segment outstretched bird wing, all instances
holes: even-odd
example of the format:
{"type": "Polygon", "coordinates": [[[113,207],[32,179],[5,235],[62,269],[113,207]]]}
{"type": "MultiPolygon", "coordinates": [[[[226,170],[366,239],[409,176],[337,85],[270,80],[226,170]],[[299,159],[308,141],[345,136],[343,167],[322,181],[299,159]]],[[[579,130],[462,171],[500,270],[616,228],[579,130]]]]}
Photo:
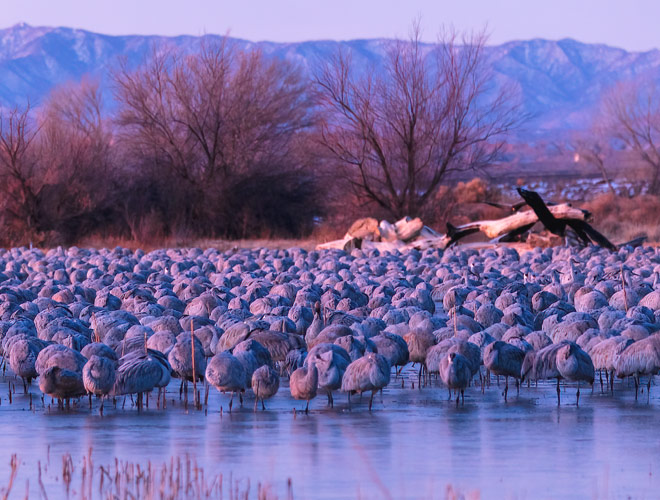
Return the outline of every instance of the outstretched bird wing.
{"type": "Polygon", "coordinates": [[[611,243],[607,238],[595,229],[587,222],[577,219],[567,219],[566,222],[577,234],[580,238],[587,243],[593,242],[601,246],[614,251],[616,250],[616,246],[611,243]]]}
{"type": "Polygon", "coordinates": [[[538,193],[521,188],[517,188],[518,193],[533,210],[542,223],[550,232],[559,236],[563,236],[565,227],[565,223],[554,217],[543,200],[538,193]]]}

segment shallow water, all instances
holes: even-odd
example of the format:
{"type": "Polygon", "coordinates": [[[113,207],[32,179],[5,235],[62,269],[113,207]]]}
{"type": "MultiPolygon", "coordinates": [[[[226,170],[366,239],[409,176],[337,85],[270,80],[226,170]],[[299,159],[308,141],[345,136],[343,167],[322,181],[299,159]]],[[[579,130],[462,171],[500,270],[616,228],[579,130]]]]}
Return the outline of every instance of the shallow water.
{"type": "MultiPolygon", "coordinates": [[[[106,403],[104,416],[99,415],[97,402],[91,411],[85,398],[70,410],[60,410],[47,399],[43,405],[38,388],[33,388],[34,410],[16,380],[17,393],[9,405],[7,386],[14,378],[0,379],[0,421],[4,430],[0,456],[2,486],[8,483],[10,454],[17,453],[22,465],[11,498],[24,498],[26,479],[34,480],[38,460],[57,470],[63,453],[70,453],[77,466],[91,446],[96,465],[113,463],[114,459],[160,463],[176,456],[191,454],[208,475],[218,473],[268,485],[282,498],[286,498],[287,480],[292,480],[294,498],[445,498],[448,486],[469,497],[470,493],[485,498],[658,498],[658,482],[660,388],[647,405],[645,393],[635,402],[633,389],[617,381],[614,396],[582,387],[580,406],[576,408],[574,385],[562,392],[562,406],[558,408],[553,384],[523,389],[518,397],[512,387],[506,405],[494,380],[483,396],[479,388],[468,389],[463,407],[447,401],[447,390],[439,386],[411,389],[412,371],[403,390],[399,378],[375,398],[373,412],[367,410],[368,397],[354,397],[350,411],[344,394],[335,396],[335,409],[327,409],[325,395],[312,401],[309,415],[291,410],[304,408],[304,403],[291,400],[287,387],[282,387],[276,397],[267,402],[267,411],[253,412],[253,399],[247,396],[241,409],[236,398],[232,414],[227,413],[228,397],[211,390],[208,412],[185,409],[178,399],[178,385],[170,385],[167,410],[157,409],[152,398],[150,408],[138,413],[128,400],[124,409],[106,403]]],[[[44,479],[50,499],[64,497],[63,485],[47,474],[44,479]]],[[[31,497],[39,498],[33,485],[31,497]]]]}

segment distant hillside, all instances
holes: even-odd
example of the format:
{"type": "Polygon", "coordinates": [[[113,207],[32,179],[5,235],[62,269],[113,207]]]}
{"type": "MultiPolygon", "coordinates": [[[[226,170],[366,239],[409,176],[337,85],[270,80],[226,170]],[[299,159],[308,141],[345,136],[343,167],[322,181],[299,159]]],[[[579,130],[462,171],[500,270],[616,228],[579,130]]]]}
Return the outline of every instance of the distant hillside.
{"type": "MultiPolygon", "coordinates": [[[[521,88],[525,110],[534,116],[524,134],[553,133],[585,127],[594,115],[601,92],[619,80],[643,76],[660,80],[660,50],[638,53],[603,45],[585,44],[569,39],[554,41],[536,40],[516,41],[486,48],[499,83],[513,81],[521,88]]],[[[191,50],[199,41],[198,37],[186,36],[172,37],[150,36],[112,36],[68,28],[33,27],[21,24],[0,31],[0,104],[23,103],[27,97],[37,105],[53,86],[68,80],[79,79],[85,72],[97,75],[107,84],[107,75],[120,55],[127,57],[130,63],[137,63],[147,55],[154,44],[166,43],[191,50]]],[[[240,46],[259,46],[267,54],[298,61],[308,68],[315,60],[325,58],[340,45],[353,49],[355,61],[379,63],[392,40],[313,41],[296,43],[252,42],[235,40],[240,46]]]]}

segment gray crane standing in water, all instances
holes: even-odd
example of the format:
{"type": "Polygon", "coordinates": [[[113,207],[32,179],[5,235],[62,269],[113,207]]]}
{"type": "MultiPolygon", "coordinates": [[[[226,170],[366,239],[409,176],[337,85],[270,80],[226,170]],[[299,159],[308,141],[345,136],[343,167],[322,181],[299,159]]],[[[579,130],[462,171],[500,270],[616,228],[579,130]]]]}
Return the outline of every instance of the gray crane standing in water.
{"type": "Polygon", "coordinates": [[[417,331],[413,330],[404,335],[404,339],[407,343],[409,354],[409,360],[420,365],[418,376],[418,389],[421,389],[422,377],[426,380],[428,373],[426,361],[427,354],[430,348],[437,343],[435,336],[431,332],[423,331],[417,331]]]}
{"type": "Polygon", "coordinates": [[[647,398],[650,402],[650,388],[653,375],[657,374],[660,369],[660,334],[653,334],[648,337],[632,343],[621,352],[615,364],[615,373],[617,377],[622,378],[629,376],[634,377],[635,387],[635,398],[637,401],[640,382],[640,376],[644,375],[648,376],[647,391],[647,398]]]}
{"type": "Polygon", "coordinates": [[[586,382],[590,385],[594,384],[595,372],[593,363],[589,355],[574,342],[568,342],[557,351],[556,362],[558,370],[562,378],[571,381],[576,381],[578,384],[576,396],[576,405],[579,405],[580,389],[580,382],[586,382]]]}
{"type": "Polygon", "coordinates": [[[595,369],[600,372],[600,379],[601,393],[603,390],[603,385],[602,372],[605,371],[608,387],[607,389],[613,393],[614,389],[614,372],[616,364],[620,356],[634,341],[629,338],[621,336],[615,336],[604,340],[593,346],[589,351],[595,369]]]}
{"type": "Polygon", "coordinates": [[[24,393],[27,394],[27,386],[31,385],[32,380],[38,376],[35,365],[38,356],[41,349],[39,344],[40,340],[35,338],[34,340],[28,338],[24,339],[19,339],[12,343],[9,353],[9,365],[13,372],[23,380],[24,393]]]}
{"type": "Polygon", "coordinates": [[[507,401],[508,387],[508,378],[512,377],[516,379],[516,386],[519,393],[519,381],[521,377],[521,371],[523,362],[525,358],[525,354],[522,350],[515,346],[502,341],[496,341],[484,347],[483,356],[483,363],[487,370],[496,375],[501,375],[505,377],[504,400],[507,401]]]}
{"type": "Polygon", "coordinates": [[[591,385],[594,381],[595,373],[593,363],[589,355],[574,342],[564,341],[556,344],[552,344],[536,352],[533,359],[529,356],[524,360],[522,369],[523,379],[527,377],[534,380],[549,379],[557,379],[556,389],[558,406],[561,402],[560,380],[578,381],[578,387],[576,395],[576,402],[578,406],[580,393],[579,386],[580,382],[585,381],[591,385]]]}
{"type": "Polygon", "coordinates": [[[448,388],[449,392],[449,399],[451,399],[451,389],[457,392],[456,404],[458,407],[459,399],[464,403],[464,391],[467,387],[470,381],[471,377],[470,365],[467,359],[462,355],[455,352],[451,352],[445,357],[441,363],[439,371],[441,379],[448,388]]]}
{"type": "Polygon", "coordinates": [[[92,404],[92,395],[101,396],[101,405],[100,410],[102,413],[104,399],[112,390],[114,386],[117,374],[117,362],[105,357],[92,355],[84,366],[82,374],[83,382],[85,389],[90,394],[90,409],[92,404]]]}
{"type": "Polygon", "coordinates": [[[375,394],[389,384],[390,380],[390,365],[385,357],[376,353],[367,353],[363,357],[356,360],[349,364],[344,373],[342,381],[341,390],[349,393],[349,405],[351,393],[361,393],[371,391],[371,396],[369,402],[369,411],[371,411],[375,394]]]}
{"type": "MultiPolygon", "coordinates": [[[[246,374],[245,369],[239,360],[228,351],[224,351],[213,356],[206,367],[205,375],[207,382],[221,392],[231,392],[231,396],[229,404],[229,410],[231,413],[233,402],[234,393],[239,392],[239,395],[246,390],[246,374]]],[[[240,396],[241,401],[242,403],[242,396],[240,396]]]]}
{"type": "Polygon", "coordinates": [[[303,366],[314,364],[318,371],[318,388],[327,394],[329,406],[334,407],[334,402],[332,392],[341,388],[342,379],[347,367],[351,362],[350,356],[340,345],[325,343],[320,343],[311,349],[307,357],[303,366]]]}
{"type": "Polygon", "coordinates": [[[317,396],[318,385],[318,371],[314,363],[309,365],[301,367],[297,369],[291,374],[290,381],[290,390],[292,398],[299,400],[306,400],[307,404],[305,408],[305,413],[308,413],[309,409],[309,401],[317,396]]]}
{"type": "Polygon", "coordinates": [[[252,373],[251,384],[255,397],[254,409],[256,412],[258,400],[261,400],[262,406],[262,410],[265,410],[264,400],[273,397],[278,392],[280,381],[279,374],[271,367],[267,365],[263,365],[252,373]]]}
{"type": "Polygon", "coordinates": [[[163,376],[163,372],[162,365],[152,357],[138,351],[134,351],[119,360],[120,364],[117,371],[115,383],[111,394],[116,395],[137,394],[137,405],[138,411],[142,409],[144,394],[153,390],[161,380],[163,376]]]}
{"type": "Polygon", "coordinates": [[[39,388],[45,394],[58,399],[58,405],[61,406],[64,399],[68,408],[70,399],[79,397],[85,394],[85,389],[82,376],[77,372],[55,366],[51,366],[41,373],[39,380],[39,388]]]}

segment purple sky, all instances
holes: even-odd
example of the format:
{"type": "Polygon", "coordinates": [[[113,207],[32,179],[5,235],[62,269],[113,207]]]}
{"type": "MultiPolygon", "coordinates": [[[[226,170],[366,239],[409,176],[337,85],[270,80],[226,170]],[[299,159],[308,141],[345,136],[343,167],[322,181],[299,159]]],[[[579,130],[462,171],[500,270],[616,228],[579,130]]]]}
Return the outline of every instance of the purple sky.
{"type": "Polygon", "coordinates": [[[487,25],[492,45],[515,39],[543,38],[554,39],[568,37],[587,42],[604,43],[632,50],[646,50],[660,46],[660,0],[315,0],[11,0],[2,4],[0,22],[4,28],[19,22],[44,26],[68,26],[111,34],[182,34],[225,33],[250,40],[295,41],[318,39],[342,39],[405,36],[412,20],[420,16],[426,39],[432,40],[440,25],[452,24],[460,30],[479,29],[487,25]]]}

